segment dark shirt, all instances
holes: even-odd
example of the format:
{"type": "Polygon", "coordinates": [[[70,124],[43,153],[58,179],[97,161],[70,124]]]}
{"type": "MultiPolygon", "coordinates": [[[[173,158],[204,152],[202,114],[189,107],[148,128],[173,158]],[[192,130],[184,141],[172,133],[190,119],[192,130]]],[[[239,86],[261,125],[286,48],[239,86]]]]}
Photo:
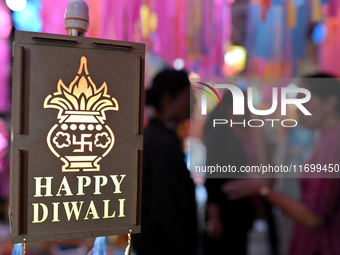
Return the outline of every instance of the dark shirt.
{"type": "MultiPolygon", "coordinates": [[[[233,201],[229,200],[226,194],[221,191],[223,185],[230,180],[231,177],[242,177],[239,173],[235,173],[235,175],[223,173],[219,174],[207,174],[206,187],[208,194],[208,204],[214,204],[218,206],[220,210],[220,215],[224,230],[223,236],[219,239],[212,239],[207,235],[205,242],[205,250],[206,254],[222,254],[227,246],[229,254],[237,255],[246,254],[247,236],[247,231],[251,228],[253,217],[253,209],[250,198],[246,198],[233,201]],[[224,176],[228,178],[220,178],[224,176]]],[[[205,135],[205,142],[207,149],[207,153],[206,166],[234,166],[238,170],[242,166],[248,165],[248,161],[245,149],[241,139],[235,136],[230,128],[223,128],[217,127],[212,131],[205,135]]]]}
{"type": "MultiPolygon", "coordinates": [[[[206,182],[206,186],[208,193],[208,203],[214,203],[220,206],[222,219],[227,230],[233,230],[233,228],[241,229],[245,232],[251,227],[253,214],[252,206],[250,200],[251,199],[241,199],[234,201],[229,200],[226,195],[221,190],[222,186],[228,181],[232,174],[227,174],[223,173],[220,175],[216,174],[217,177],[227,176],[227,178],[215,178],[214,174],[207,176],[213,178],[207,178],[206,182]]],[[[218,128],[215,132],[211,132],[205,139],[207,150],[207,154],[206,165],[235,166],[237,170],[242,166],[248,165],[248,161],[244,146],[241,139],[240,139],[233,134],[230,128],[218,128]]],[[[242,174],[236,173],[239,178],[242,174]]]]}
{"type": "Polygon", "coordinates": [[[141,234],[136,235],[132,243],[138,255],[167,254],[187,255],[196,254],[196,228],[197,222],[196,218],[195,187],[188,170],[184,161],[184,155],[180,147],[180,143],[175,133],[164,126],[163,123],[153,119],[145,130],[144,135],[143,168],[142,220],[141,234]]]}

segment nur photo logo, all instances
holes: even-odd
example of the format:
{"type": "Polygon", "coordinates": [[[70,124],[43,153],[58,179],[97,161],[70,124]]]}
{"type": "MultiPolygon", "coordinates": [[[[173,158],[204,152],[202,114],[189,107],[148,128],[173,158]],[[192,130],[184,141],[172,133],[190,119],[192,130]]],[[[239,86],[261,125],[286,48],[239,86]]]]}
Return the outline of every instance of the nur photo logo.
{"type": "MultiPolygon", "coordinates": [[[[217,107],[217,102],[213,94],[217,97],[222,107],[222,101],[216,89],[224,89],[229,90],[232,96],[232,108],[233,116],[238,115],[245,115],[245,107],[247,106],[250,113],[256,116],[268,116],[274,114],[279,108],[281,116],[287,116],[287,109],[289,105],[293,105],[305,115],[312,115],[303,104],[307,103],[311,98],[311,93],[307,89],[298,87],[283,87],[279,88],[275,87],[271,87],[271,106],[267,109],[257,109],[254,105],[254,91],[252,87],[247,87],[247,93],[244,93],[240,88],[235,85],[229,84],[219,84],[211,85],[201,82],[196,82],[204,86],[204,88],[196,87],[206,93],[201,93],[201,115],[207,115],[207,94],[211,97],[217,107]],[[298,98],[291,98],[291,94],[300,95],[298,98]]],[[[271,126],[274,127],[274,123],[280,121],[283,127],[294,127],[299,123],[294,119],[254,119],[244,120],[240,122],[236,122],[231,119],[229,120],[225,119],[226,116],[220,116],[220,119],[213,119],[212,123],[213,127],[230,123],[231,126],[236,125],[240,125],[254,127],[262,127],[266,121],[271,122],[271,126]]]]}
{"type": "MultiPolygon", "coordinates": [[[[207,99],[206,94],[202,94],[201,101],[202,111],[202,115],[206,115],[207,113],[207,99]]],[[[208,88],[216,95],[219,100],[219,101],[222,106],[222,101],[219,95],[215,89],[211,86],[205,83],[200,82],[196,82],[208,88]]],[[[217,106],[217,103],[214,97],[211,92],[204,88],[198,87],[196,88],[200,89],[208,94],[213,100],[216,106],[217,106]]]]}

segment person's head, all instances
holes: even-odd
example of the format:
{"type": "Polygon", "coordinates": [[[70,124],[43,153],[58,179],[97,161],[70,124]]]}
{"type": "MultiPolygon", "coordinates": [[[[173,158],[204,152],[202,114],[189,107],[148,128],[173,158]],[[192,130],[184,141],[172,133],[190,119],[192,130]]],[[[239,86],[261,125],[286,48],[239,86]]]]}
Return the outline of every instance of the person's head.
{"type": "Polygon", "coordinates": [[[189,79],[188,78],[188,74],[184,71],[179,71],[168,69],[166,69],[157,74],[153,81],[151,86],[146,92],[146,104],[153,106],[156,112],[157,116],[165,121],[170,121],[179,122],[186,119],[190,117],[192,106],[190,103],[191,88],[189,79]]]}
{"type": "MultiPolygon", "coordinates": [[[[311,116],[305,115],[300,111],[298,111],[299,115],[299,119],[302,125],[306,127],[315,129],[324,127],[326,125],[330,125],[337,122],[340,118],[340,84],[337,78],[331,75],[323,73],[315,73],[317,74],[308,75],[303,77],[301,87],[306,88],[311,94],[311,99],[306,103],[304,105],[308,111],[312,114],[311,116]]],[[[305,95],[300,95],[303,97],[305,95]]]]}

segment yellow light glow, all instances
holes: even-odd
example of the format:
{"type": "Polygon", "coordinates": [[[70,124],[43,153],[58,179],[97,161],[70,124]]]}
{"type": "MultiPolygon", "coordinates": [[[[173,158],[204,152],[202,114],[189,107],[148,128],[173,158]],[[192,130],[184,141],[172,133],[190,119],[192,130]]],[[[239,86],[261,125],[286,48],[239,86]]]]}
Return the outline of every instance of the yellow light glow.
{"type": "Polygon", "coordinates": [[[117,100],[113,97],[107,94],[107,84],[104,82],[102,86],[98,89],[89,75],[87,67],[87,58],[82,56],[78,74],[72,82],[69,87],[66,87],[61,79],[59,81],[57,85],[57,92],[47,96],[44,102],[44,108],[53,108],[59,110],[58,120],[64,117],[70,111],[82,112],[77,114],[84,114],[83,111],[89,111],[98,115],[100,115],[100,120],[106,120],[105,111],[110,110],[119,111],[119,106],[117,100]],[[84,72],[85,74],[80,77],[84,72]]]}
{"type": "Polygon", "coordinates": [[[58,124],[55,124],[49,132],[47,136],[47,143],[49,148],[55,156],[59,158],[60,156],[54,149],[51,144],[51,136],[53,132],[58,126],[58,124]]]}
{"type": "Polygon", "coordinates": [[[92,167],[92,163],[90,162],[71,162],[71,163],[70,167],[73,168],[90,168],[92,167]]]}
{"type": "Polygon", "coordinates": [[[98,162],[112,150],[115,142],[114,134],[108,125],[104,125],[106,118],[105,111],[110,110],[120,111],[118,101],[107,93],[108,88],[106,82],[98,89],[89,75],[87,64],[87,60],[84,55],[80,61],[78,73],[68,87],[60,79],[57,84],[57,91],[47,96],[44,102],[44,108],[51,108],[59,110],[57,117],[60,124],[56,124],[52,127],[47,136],[47,144],[52,153],[64,163],[62,167],[62,172],[95,171],[101,170],[98,162]],[[106,140],[105,145],[101,139],[103,135],[106,140]],[[96,155],[81,155],[85,153],[88,154],[98,154],[96,155]],[[102,129],[106,127],[106,132],[102,129]],[[102,133],[94,133],[100,131],[102,133]]]}
{"type": "Polygon", "coordinates": [[[113,147],[115,142],[115,138],[113,133],[109,126],[107,125],[105,126],[108,131],[109,131],[112,138],[111,144],[110,145],[108,149],[102,156],[103,157],[104,157],[110,152],[113,147]]]}
{"type": "Polygon", "coordinates": [[[98,157],[96,156],[66,156],[66,158],[70,161],[91,161],[91,162],[95,160],[98,157]]]}
{"type": "Polygon", "coordinates": [[[78,123],[98,123],[98,121],[94,116],[78,115],[70,115],[69,118],[66,119],[65,122],[78,123]]]}
{"type": "Polygon", "coordinates": [[[226,65],[226,69],[232,70],[238,72],[244,70],[246,62],[246,52],[245,47],[232,45],[233,46],[230,46],[224,56],[224,60],[226,65]]]}

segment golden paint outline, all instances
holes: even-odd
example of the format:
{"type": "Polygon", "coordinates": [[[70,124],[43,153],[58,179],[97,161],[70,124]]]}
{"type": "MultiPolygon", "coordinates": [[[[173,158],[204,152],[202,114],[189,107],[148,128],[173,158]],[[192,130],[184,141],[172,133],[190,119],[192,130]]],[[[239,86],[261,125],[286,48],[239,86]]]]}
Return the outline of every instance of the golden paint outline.
{"type": "Polygon", "coordinates": [[[52,108],[60,110],[57,117],[62,123],[69,111],[89,111],[94,112],[98,115],[98,120],[103,124],[106,119],[105,111],[110,110],[119,111],[119,105],[118,101],[107,93],[107,85],[105,81],[98,90],[88,73],[87,60],[85,56],[82,56],[78,73],[68,87],[63,82],[60,78],[58,82],[57,87],[57,91],[47,96],[44,101],[44,108],[52,108]],[[80,76],[83,72],[84,69],[86,76],[80,76]]]}
{"type": "Polygon", "coordinates": [[[108,125],[105,125],[105,126],[110,133],[112,138],[112,140],[110,146],[106,152],[101,156],[104,157],[112,150],[112,149],[114,145],[115,141],[115,137],[112,131],[108,125]]]}
{"type": "Polygon", "coordinates": [[[59,131],[59,133],[58,131],[52,140],[54,144],[55,144],[57,148],[61,149],[62,148],[66,148],[70,146],[71,145],[70,134],[62,132],[63,131],[59,131]],[[57,139],[59,135],[66,135],[67,137],[66,142],[67,140],[68,144],[64,144],[64,142],[60,147],[59,143],[56,142],[56,138],[57,139]]]}
{"type": "Polygon", "coordinates": [[[98,133],[95,135],[95,139],[94,143],[95,147],[99,147],[105,149],[106,149],[111,142],[111,139],[107,133],[108,132],[101,132],[103,133],[98,133]],[[104,136],[102,135],[107,136],[105,137],[109,139],[107,143],[105,145],[99,144],[96,143],[99,142],[99,136],[104,136]]]}
{"type": "Polygon", "coordinates": [[[58,124],[55,124],[49,132],[47,136],[47,142],[48,146],[52,152],[56,157],[60,158],[60,155],[56,152],[52,146],[50,140],[51,142],[51,136],[53,132],[58,126],[58,124]]]}
{"type": "MultiPolygon", "coordinates": [[[[119,105],[118,101],[107,93],[108,89],[107,83],[105,81],[98,89],[89,74],[86,57],[82,55],[77,75],[67,87],[60,78],[57,84],[57,91],[47,96],[44,101],[43,108],[53,108],[58,110],[57,118],[60,123],[67,122],[87,124],[96,123],[104,125],[106,118],[105,112],[109,110],[119,111],[119,105]]],[[[86,134],[82,133],[80,142],[75,143],[75,135],[72,136],[72,140],[70,145],[70,138],[67,139],[68,144],[59,146],[59,144],[55,144],[58,149],[60,149],[81,143],[81,148],[73,150],[73,152],[79,153],[84,153],[85,146],[89,146],[89,149],[92,153],[92,146],[103,148],[108,148],[101,156],[97,155],[93,156],[61,156],[53,147],[51,143],[51,137],[53,132],[59,125],[55,124],[49,132],[47,136],[47,143],[49,148],[53,154],[64,162],[62,169],[63,172],[78,172],[82,169],[84,171],[99,171],[100,169],[98,162],[112,150],[115,142],[115,137],[110,127],[106,124],[105,127],[109,133],[101,132],[108,138],[108,142],[104,145],[96,145],[98,138],[97,133],[95,141],[91,141],[91,145],[87,144],[86,138],[90,138],[92,134],[86,134]],[[92,167],[90,169],[90,163],[92,167]]],[[[57,134],[61,133],[60,130],[57,134]]],[[[64,134],[70,134],[61,132],[64,134]]]]}

